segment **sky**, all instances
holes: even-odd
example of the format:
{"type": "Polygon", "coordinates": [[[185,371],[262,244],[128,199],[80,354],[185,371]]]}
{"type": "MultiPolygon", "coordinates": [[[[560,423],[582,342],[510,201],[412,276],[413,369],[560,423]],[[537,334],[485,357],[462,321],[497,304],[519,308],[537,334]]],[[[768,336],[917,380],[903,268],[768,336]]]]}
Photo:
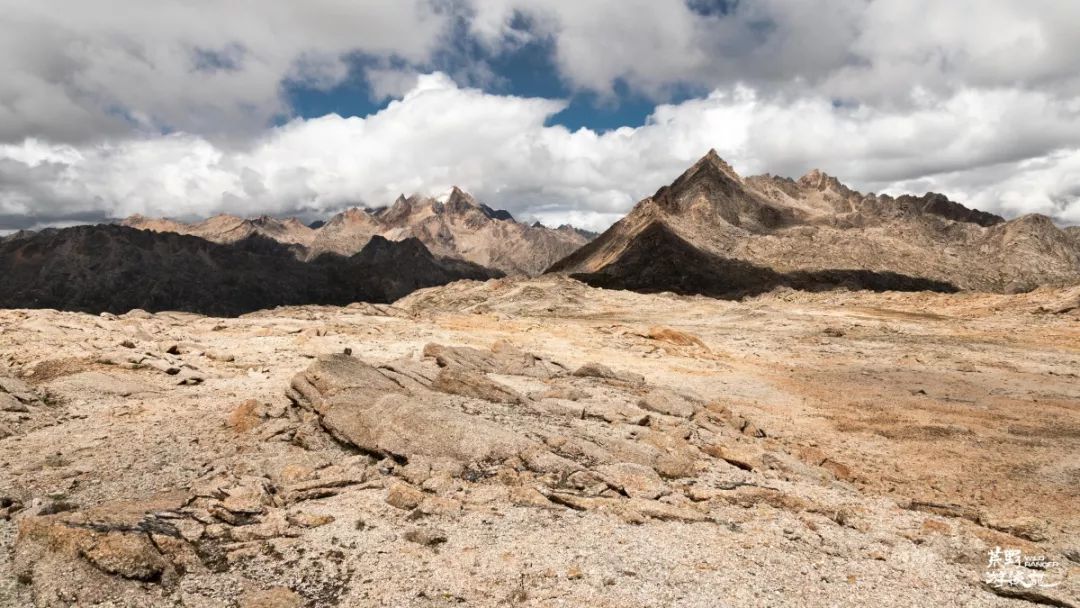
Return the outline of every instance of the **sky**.
{"type": "Polygon", "coordinates": [[[941,192],[962,203],[1009,217],[1039,212],[1066,226],[1080,221],[1080,1],[1064,0],[310,0],[154,0],[0,0],[0,232],[103,221],[135,214],[191,219],[221,213],[322,218],[351,205],[386,206],[400,194],[440,195],[456,185],[493,207],[506,209],[522,220],[603,229],[714,147],[741,175],[767,173],[797,178],[815,167],[864,192],[908,193],[941,192]]]}

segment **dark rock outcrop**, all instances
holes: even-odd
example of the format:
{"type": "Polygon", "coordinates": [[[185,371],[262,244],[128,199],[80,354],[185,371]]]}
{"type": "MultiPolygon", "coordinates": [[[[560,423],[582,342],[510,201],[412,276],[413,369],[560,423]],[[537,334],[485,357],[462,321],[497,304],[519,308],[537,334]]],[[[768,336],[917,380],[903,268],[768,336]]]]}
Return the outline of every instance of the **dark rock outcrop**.
{"type": "Polygon", "coordinates": [[[877,291],[921,291],[956,292],[956,287],[950,283],[889,272],[876,272],[864,270],[833,270],[781,272],[738,259],[723,257],[698,248],[676,234],[664,224],[657,222],[643,230],[619,259],[594,273],[572,273],[571,277],[597,287],[645,292],[666,291],[687,295],[698,294],[727,299],[734,299],[761,294],[779,287],[787,287],[807,291],[823,291],[839,287],[877,291]]]}
{"type": "Polygon", "coordinates": [[[32,236],[0,242],[0,306],[10,308],[51,308],[90,312],[123,312],[138,308],[152,311],[169,309],[228,316],[281,305],[320,304],[344,305],[355,301],[390,302],[420,288],[434,286],[462,279],[489,279],[500,273],[460,260],[443,259],[432,254],[416,238],[393,242],[376,236],[358,253],[350,257],[327,254],[308,262],[298,260],[289,246],[256,234],[230,244],[219,244],[195,237],[166,232],[153,232],[112,225],[96,225],[44,231],[32,236]]]}

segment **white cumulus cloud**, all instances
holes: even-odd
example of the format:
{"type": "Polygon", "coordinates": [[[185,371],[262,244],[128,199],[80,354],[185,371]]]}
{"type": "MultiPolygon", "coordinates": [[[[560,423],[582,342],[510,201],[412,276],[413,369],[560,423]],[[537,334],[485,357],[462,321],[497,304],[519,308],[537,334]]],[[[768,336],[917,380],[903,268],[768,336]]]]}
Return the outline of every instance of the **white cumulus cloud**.
{"type": "Polygon", "coordinates": [[[968,87],[1018,86],[1043,89],[1068,97],[1080,94],[1080,79],[1075,58],[1080,55],[1080,3],[1058,0],[764,0],[746,1],[712,0],[471,0],[473,16],[469,24],[475,36],[493,48],[519,46],[524,39],[551,41],[560,75],[574,88],[609,94],[618,81],[659,98],[685,84],[708,90],[741,82],[760,89],[798,96],[811,92],[822,96],[882,104],[903,103],[913,85],[944,95],[968,87]],[[521,15],[529,17],[528,26],[522,25],[521,15]]]}
{"type": "Polygon", "coordinates": [[[795,177],[816,166],[863,190],[896,192],[942,191],[962,202],[1011,216],[1034,211],[1050,214],[1061,221],[1080,222],[1078,169],[1080,165],[1080,108],[1048,94],[1011,88],[961,90],[943,99],[915,92],[903,111],[839,105],[822,96],[785,101],[744,86],[718,89],[706,97],[658,107],[644,126],[602,132],[545,125],[547,119],[566,107],[562,100],[497,95],[459,86],[442,73],[417,76],[413,88],[383,110],[366,117],[294,119],[241,146],[224,146],[200,135],[180,133],[86,144],[55,144],[36,139],[0,146],[0,229],[138,214],[185,218],[218,213],[324,215],[353,204],[385,205],[402,192],[436,195],[457,184],[495,207],[506,208],[519,217],[599,229],[618,219],[639,199],[669,181],[712,147],[744,174],[768,172],[795,177]]]}

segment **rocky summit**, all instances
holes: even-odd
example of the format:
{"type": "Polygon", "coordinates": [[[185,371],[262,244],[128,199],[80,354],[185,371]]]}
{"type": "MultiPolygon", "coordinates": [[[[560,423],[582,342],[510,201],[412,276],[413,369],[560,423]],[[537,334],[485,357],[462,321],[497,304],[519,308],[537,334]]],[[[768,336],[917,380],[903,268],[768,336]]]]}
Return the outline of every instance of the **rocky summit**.
{"type": "Polygon", "coordinates": [[[983,291],[1004,293],[1028,291],[1040,285],[1071,284],[1080,281],[1080,245],[1075,228],[1062,230],[1045,216],[1028,215],[1008,221],[992,214],[970,209],[939,194],[896,197],[859,193],[817,170],[797,180],[766,175],[743,178],[712,150],[676,180],[642,201],[625,217],[593,241],[552,266],[548,271],[568,273],[595,286],[650,291],[669,291],[737,298],[783,286],[812,290],[842,287],[877,290],[983,291]]]}
{"type": "Polygon", "coordinates": [[[309,260],[326,253],[349,256],[359,252],[375,235],[396,241],[415,237],[436,255],[461,259],[511,275],[536,275],[589,241],[595,234],[565,225],[554,229],[535,223],[531,225],[517,222],[508,211],[491,209],[455,186],[445,200],[419,196],[399,197],[391,206],[377,209],[351,208],[335,215],[314,229],[293,218],[283,220],[267,217],[248,219],[225,215],[190,224],[170,220],[132,216],[122,221],[122,225],[145,230],[193,235],[218,243],[232,243],[256,234],[291,246],[298,257],[309,260]]]}

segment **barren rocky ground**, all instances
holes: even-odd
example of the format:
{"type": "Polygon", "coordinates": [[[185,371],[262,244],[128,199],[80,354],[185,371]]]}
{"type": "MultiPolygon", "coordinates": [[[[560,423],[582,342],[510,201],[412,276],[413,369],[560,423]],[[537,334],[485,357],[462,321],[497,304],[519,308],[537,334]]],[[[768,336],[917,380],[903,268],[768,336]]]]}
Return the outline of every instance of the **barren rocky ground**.
{"type": "Polygon", "coordinates": [[[1080,595],[1080,288],[1042,289],[1019,295],[778,291],[742,301],[597,290],[565,278],[456,283],[415,293],[391,306],[291,307],[223,319],[180,313],[93,315],[42,310],[0,310],[0,605],[9,606],[901,606],[1076,606],[1080,595]],[[1057,563],[1009,567],[1030,584],[998,587],[985,583],[997,548],[1057,563]]]}

